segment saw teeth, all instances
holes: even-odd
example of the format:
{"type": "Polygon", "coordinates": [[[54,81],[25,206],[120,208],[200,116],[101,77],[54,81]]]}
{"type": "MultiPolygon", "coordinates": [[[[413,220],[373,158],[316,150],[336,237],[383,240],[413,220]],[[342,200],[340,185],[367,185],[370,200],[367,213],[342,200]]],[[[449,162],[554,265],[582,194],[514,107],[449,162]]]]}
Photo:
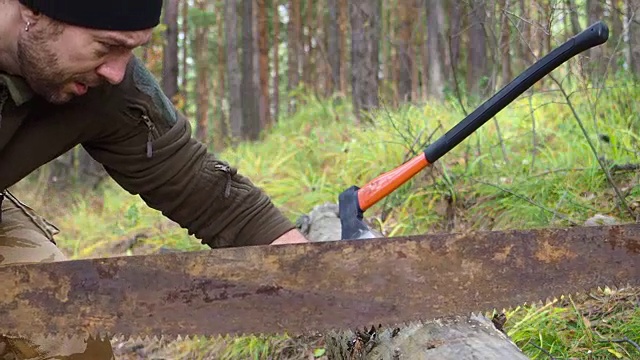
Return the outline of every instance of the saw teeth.
{"type": "MultiPolygon", "coordinates": [[[[241,333],[219,334],[180,334],[168,333],[156,334],[152,333],[136,334],[111,333],[107,331],[77,332],[70,332],[63,334],[50,334],[42,335],[49,339],[69,339],[80,338],[85,340],[90,338],[103,340],[168,342],[179,341],[193,341],[217,339],[230,339],[251,336],[262,336],[267,337],[287,335],[293,337],[302,336],[307,338],[332,332],[347,332],[368,331],[373,327],[382,331],[390,329],[421,326],[431,323],[445,323],[452,319],[462,319],[470,317],[485,317],[490,320],[494,314],[508,314],[527,307],[543,308],[549,306],[571,306],[571,300],[578,298],[595,294],[600,297],[605,296],[614,296],[624,290],[635,287],[626,282],[600,286],[585,290],[562,294],[551,295],[543,299],[532,300],[509,306],[503,306],[484,310],[480,309],[467,313],[457,314],[448,317],[438,318],[426,318],[394,323],[376,323],[362,324],[354,328],[342,328],[314,329],[307,327],[299,331],[290,332],[285,330],[271,333],[253,334],[241,333]]],[[[10,332],[6,335],[28,338],[33,337],[33,334],[18,334],[10,332]]]]}

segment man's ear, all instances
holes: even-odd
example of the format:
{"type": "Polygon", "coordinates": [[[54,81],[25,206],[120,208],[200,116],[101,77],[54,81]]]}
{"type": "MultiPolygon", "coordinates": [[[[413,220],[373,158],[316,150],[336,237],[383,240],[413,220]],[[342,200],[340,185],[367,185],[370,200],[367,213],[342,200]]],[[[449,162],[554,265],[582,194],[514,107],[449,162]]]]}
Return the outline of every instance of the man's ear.
{"type": "Polygon", "coordinates": [[[36,24],[42,17],[41,13],[37,11],[35,11],[28,7],[22,4],[19,4],[21,17],[23,22],[32,25],[36,24]]]}

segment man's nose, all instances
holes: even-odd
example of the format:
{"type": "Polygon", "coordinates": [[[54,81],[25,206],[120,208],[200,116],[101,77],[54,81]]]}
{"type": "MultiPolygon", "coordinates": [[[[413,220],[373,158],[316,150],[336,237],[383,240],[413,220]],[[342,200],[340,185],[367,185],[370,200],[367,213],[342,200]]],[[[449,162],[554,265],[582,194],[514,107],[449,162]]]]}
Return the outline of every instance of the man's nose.
{"type": "Polygon", "coordinates": [[[118,84],[123,80],[126,70],[127,65],[132,55],[131,52],[115,55],[111,57],[97,68],[97,73],[105,79],[110,83],[114,85],[118,84]]]}

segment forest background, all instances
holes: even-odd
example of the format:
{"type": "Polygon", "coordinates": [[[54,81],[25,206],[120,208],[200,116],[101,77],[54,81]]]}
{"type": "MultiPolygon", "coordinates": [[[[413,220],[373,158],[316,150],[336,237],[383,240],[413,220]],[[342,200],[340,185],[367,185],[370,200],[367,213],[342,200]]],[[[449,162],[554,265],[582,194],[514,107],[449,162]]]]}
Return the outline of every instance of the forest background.
{"type": "MultiPolygon", "coordinates": [[[[192,122],[195,137],[262,187],[292,221],[321,203],[337,201],[338,193],[352,185],[361,185],[415,155],[541,57],[588,26],[602,19],[610,28],[610,41],[574,58],[543,79],[435,165],[406,184],[367,212],[367,218],[387,236],[439,232],[566,226],[591,222],[635,222],[640,214],[638,84],[640,69],[640,0],[348,0],[165,0],[163,22],[154,33],[153,41],[136,52],[156,76],[164,92],[192,122]]],[[[15,192],[59,227],[58,245],[72,258],[203,249],[198,240],[116,185],[80,146],[47,165],[16,186],[15,192]]],[[[640,314],[637,288],[605,289],[539,305],[510,309],[504,329],[531,358],[639,358],[640,314]]],[[[255,337],[214,341],[194,340],[162,345],[175,358],[216,354],[217,358],[323,357],[322,342],[286,337],[255,337]]]]}

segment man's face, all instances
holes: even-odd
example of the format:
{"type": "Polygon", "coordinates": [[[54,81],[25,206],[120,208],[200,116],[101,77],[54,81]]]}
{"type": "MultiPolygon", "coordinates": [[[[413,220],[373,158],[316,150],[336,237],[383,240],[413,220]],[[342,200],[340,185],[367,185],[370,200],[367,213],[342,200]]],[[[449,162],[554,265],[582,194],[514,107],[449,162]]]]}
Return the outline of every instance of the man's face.
{"type": "Polygon", "coordinates": [[[88,88],[97,86],[106,81],[113,84],[121,82],[134,48],[143,45],[150,39],[152,30],[133,32],[119,32],[88,29],[53,22],[49,18],[45,18],[27,32],[23,32],[18,40],[18,61],[22,75],[34,91],[52,103],[61,104],[86,93],[88,88]]]}

